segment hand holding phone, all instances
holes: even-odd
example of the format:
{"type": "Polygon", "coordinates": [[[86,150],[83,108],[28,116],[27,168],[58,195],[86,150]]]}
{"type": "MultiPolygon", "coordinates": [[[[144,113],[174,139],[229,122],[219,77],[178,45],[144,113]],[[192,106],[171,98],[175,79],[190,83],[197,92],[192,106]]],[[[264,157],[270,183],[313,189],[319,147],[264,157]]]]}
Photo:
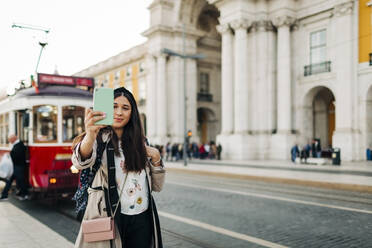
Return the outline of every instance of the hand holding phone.
{"type": "Polygon", "coordinates": [[[105,113],[106,117],[102,120],[96,121],[94,125],[111,125],[113,124],[114,104],[114,93],[113,89],[109,88],[105,88],[101,87],[103,88],[96,88],[94,89],[93,102],[93,110],[96,111],[100,111],[105,113]]]}

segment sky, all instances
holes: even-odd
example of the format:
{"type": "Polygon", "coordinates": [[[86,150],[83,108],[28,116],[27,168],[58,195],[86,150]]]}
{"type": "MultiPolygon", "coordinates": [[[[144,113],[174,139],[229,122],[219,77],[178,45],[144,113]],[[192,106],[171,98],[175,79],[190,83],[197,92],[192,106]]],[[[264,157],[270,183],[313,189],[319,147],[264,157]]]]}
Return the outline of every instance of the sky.
{"type": "Polygon", "coordinates": [[[39,42],[48,42],[42,53],[38,69],[39,73],[54,73],[56,69],[60,75],[71,75],[99,62],[146,41],[146,38],[140,34],[149,27],[150,17],[148,7],[153,0],[40,0],[0,0],[0,89],[6,88],[8,91],[16,86],[20,80],[30,80],[30,75],[34,74],[41,48],[39,42]],[[51,30],[46,36],[45,32],[22,28],[12,28],[13,23],[25,26],[38,26],[51,30]]]}

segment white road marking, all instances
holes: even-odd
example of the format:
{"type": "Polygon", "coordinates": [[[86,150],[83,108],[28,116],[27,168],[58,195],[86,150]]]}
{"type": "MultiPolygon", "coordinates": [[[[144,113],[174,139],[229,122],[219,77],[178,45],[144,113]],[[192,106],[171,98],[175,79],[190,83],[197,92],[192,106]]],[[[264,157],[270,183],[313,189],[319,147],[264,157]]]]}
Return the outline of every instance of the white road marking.
{"type": "Polygon", "coordinates": [[[289,248],[285,246],[284,246],[264,240],[243,234],[235,232],[230,230],[215,226],[202,222],[183,217],[164,212],[162,211],[158,211],[158,214],[161,216],[191,225],[211,231],[232,237],[238,239],[246,241],[270,248],[289,248]]]}
{"type": "MultiPolygon", "coordinates": [[[[340,195],[330,195],[325,191],[317,188],[318,192],[307,192],[302,190],[290,189],[287,188],[283,189],[279,189],[272,186],[268,186],[256,183],[246,183],[248,182],[237,183],[225,181],[223,182],[219,181],[218,183],[219,185],[236,186],[248,189],[258,190],[261,191],[265,190],[270,191],[277,193],[288,194],[299,194],[303,196],[316,197],[327,198],[330,200],[344,201],[348,202],[352,201],[357,203],[368,204],[372,204],[372,198],[365,198],[349,196],[347,197],[340,195]]],[[[216,179],[210,179],[201,177],[197,177],[193,176],[192,178],[193,182],[202,183],[216,183],[216,179]]],[[[183,176],[177,175],[177,179],[183,179],[184,181],[190,180],[190,177],[183,176]]]]}
{"type": "Polygon", "coordinates": [[[191,185],[175,182],[167,181],[167,183],[193,188],[210,190],[212,191],[216,191],[228,193],[237,194],[256,197],[268,199],[278,200],[283,201],[297,203],[308,205],[337,209],[347,211],[357,212],[361,213],[372,214],[372,211],[368,210],[359,209],[344,207],[333,205],[319,203],[306,201],[287,198],[283,197],[273,196],[261,194],[231,190],[203,186],[191,185]]]}

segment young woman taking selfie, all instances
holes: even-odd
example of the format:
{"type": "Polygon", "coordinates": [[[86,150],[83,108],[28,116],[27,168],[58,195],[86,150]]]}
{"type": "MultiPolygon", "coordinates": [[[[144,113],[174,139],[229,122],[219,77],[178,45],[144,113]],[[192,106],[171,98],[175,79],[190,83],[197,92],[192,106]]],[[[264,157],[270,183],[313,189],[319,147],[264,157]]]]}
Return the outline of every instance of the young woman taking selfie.
{"type": "Polygon", "coordinates": [[[87,109],[85,116],[85,133],[75,138],[73,145],[72,163],[78,169],[94,168],[99,165],[93,180],[88,190],[88,200],[79,234],[74,247],[131,248],[162,248],[162,242],[159,221],[155,204],[151,195],[152,191],[161,191],[164,181],[165,171],[158,150],[146,145],[139,114],[135,100],[132,94],[123,87],[114,90],[114,120],[112,125],[108,126],[93,125],[94,123],[105,118],[105,113],[87,109]],[[114,223],[113,238],[106,239],[107,229],[104,219],[111,219],[114,223]],[[110,215],[114,218],[104,218],[110,215]]]}

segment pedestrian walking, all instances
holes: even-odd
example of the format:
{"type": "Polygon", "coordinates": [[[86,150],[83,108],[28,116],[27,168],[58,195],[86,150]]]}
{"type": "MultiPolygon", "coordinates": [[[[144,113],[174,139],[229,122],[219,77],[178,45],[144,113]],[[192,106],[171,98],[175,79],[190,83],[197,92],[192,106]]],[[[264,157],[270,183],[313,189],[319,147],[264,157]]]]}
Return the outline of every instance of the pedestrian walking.
{"type": "Polygon", "coordinates": [[[222,145],[219,143],[217,147],[217,159],[220,160],[221,160],[222,145]]]}
{"type": "Polygon", "coordinates": [[[171,145],[169,141],[166,145],[166,161],[170,160],[168,159],[171,158],[171,145]]]}
{"type": "Polygon", "coordinates": [[[178,144],[176,143],[172,145],[171,151],[172,157],[171,155],[171,160],[172,162],[174,158],[175,161],[178,161],[179,160],[178,151],[178,144]]]}
{"type": "Polygon", "coordinates": [[[18,139],[18,138],[14,133],[8,136],[8,140],[11,145],[10,157],[13,163],[13,174],[7,182],[3,190],[1,195],[1,199],[8,199],[8,193],[11,187],[13,181],[16,180],[16,184],[19,189],[18,195],[20,200],[24,200],[28,198],[28,191],[25,179],[26,157],[26,151],[27,151],[26,147],[22,141],[18,139]]]}
{"type": "Polygon", "coordinates": [[[114,123],[110,126],[104,126],[94,125],[95,122],[105,118],[105,113],[87,109],[85,116],[85,133],[74,139],[72,161],[74,166],[80,170],[92,167],[95,163],[98,150],[104,149],[102,159],[91,186],[88,190],[89,195],[82,226],[88,221],[109,216],[113,217],[115,229],[115,236],[113,240],[103,240],[92,242],[85,240],[82,227],[81,227],[75,243],[75,248],[110,248],[162,248],[162,241],[159,220],[154,200],[151,195],[152,191],[161,191],[164,181],[164,170],[159,151],[155,148],[149,146],[145,146],[143,130],[141,126],[140,118],[135,99],[131,93],[123,87],[114,90],[114,123]]]}
{"type": "Polygon", "coordinates": [[[300,153],[299,149],[297,144],[295,144],[291,149],[291,159],[294,164],[297,156],[298,157],[300,153]]]}
{"type": "Polygon", "coordinates": [[[213,140],[212,142],[211,140],[210,145],[209,158],[211,159],[215,159],[217,154],[217,148],[213,140]]]}

